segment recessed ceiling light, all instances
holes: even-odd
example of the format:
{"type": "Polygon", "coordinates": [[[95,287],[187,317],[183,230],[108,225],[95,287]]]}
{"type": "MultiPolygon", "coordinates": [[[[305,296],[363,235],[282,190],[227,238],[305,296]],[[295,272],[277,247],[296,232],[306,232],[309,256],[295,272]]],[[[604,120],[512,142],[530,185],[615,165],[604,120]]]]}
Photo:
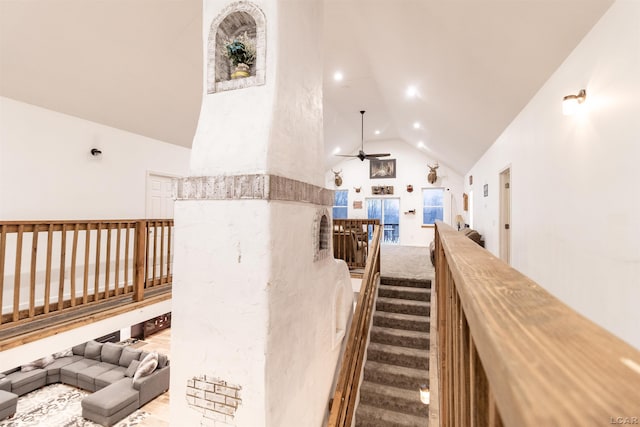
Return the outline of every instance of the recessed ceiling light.
{"type": "Polygon", "coordinates": [[[415,129],[419,129],[421,126],[419,122],[414,122],[413,124],[413,128],[415,129]]]}
{"type": "Polygon", "coordinates": [[[426,148],[425,144],[421,141],[419,141],[417,145],[419,149],[420,148],[426,148]]]}
{"type": "Polygon", "coordinates": [[[418,93],[418,91],[416,87],[414,86],[409,86],[406,90],[406,96],[409,98],[413,98],[417,97],[418,93]]]}
{"type": "Polygon", "coordinates": [[[379,130],[375,130],[374,133],[376,135],[380,135],[381,131],[379,130]]]}
{"type": "Polygon", "coordinates": [[[341,150],[341,148],[340,147],[336,147],[333,151],[332,154],[334,155],[338,154],[341,150]]]}
{"type": "Polygon", "coordinates": [[[336,71],[333,76],[334,80],[337,81],[342,81],[344,77],[343,73],[340,71],[336,71]]]}

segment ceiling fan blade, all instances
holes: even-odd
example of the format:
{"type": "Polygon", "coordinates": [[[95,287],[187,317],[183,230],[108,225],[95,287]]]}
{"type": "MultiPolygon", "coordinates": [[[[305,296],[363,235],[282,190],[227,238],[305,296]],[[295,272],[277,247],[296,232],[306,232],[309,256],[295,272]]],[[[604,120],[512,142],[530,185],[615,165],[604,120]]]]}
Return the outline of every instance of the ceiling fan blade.
{"type": "Polygon", "coordinates": [[[357,155],[341,155],[337,154],[334,156],[345,157],[352,157],[356,158],[359,156],[357,155]]]}
{"type": "Polygon", "coordinates": [[[379,153],[377,154],[366,154],[366,157],[369,158],[386,157],[392,155],[389,153],[379,153]]]}

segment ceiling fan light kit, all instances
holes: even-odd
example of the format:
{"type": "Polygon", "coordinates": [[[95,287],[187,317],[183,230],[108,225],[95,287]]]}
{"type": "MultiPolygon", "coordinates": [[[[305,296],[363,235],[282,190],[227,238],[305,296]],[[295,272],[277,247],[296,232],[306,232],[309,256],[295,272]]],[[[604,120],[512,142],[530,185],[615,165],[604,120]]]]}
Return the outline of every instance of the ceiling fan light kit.
{"type": "Polygon", "coordinates": [[[380,157],[386,157],[392,155],[389,153],[384,153],[368,154],[364,152],[364,118],[365,110],[360,110],[361,118],[361,148],[357,155],[337,155],[341,157],[346,157],[359,158],[362,162],[366,159],[376,159],[380,157]]]}

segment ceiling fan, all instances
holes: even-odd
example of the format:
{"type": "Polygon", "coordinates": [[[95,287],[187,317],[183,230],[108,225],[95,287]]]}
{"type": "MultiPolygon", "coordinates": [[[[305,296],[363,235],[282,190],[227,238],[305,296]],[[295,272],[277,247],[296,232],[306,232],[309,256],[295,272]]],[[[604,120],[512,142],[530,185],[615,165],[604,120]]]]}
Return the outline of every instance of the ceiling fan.
{"type": "Polygon", "coordinates": [[[376,159],[379,157],[385,157],[390,156],[390,153],[365,154],[364,149],[363,125],[365,111],[361,109],[361,148],[357,155],[337,155],[343,157],[348,157],[359,158],[362,162],[366,159],[376,159]]]}

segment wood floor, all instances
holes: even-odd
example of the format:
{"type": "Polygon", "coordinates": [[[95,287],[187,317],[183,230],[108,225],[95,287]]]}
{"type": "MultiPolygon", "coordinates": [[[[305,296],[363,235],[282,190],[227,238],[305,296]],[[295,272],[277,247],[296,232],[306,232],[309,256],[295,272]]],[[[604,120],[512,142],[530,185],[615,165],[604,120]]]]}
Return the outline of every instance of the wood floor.
{"type": "MultiPolygon", "coordinates": [[[[144,427],[168,427],[170,424],[170,419],[169,402],[170,392],[168,391],[141,407],[142,409],[150,414],[139,426],[144,427]]],[[[157,351],[165,354],[170,355],[171,337],[171,328],[161,331],[145,339],[146,344],[139,348],[145,351],[157,351]]]]}

